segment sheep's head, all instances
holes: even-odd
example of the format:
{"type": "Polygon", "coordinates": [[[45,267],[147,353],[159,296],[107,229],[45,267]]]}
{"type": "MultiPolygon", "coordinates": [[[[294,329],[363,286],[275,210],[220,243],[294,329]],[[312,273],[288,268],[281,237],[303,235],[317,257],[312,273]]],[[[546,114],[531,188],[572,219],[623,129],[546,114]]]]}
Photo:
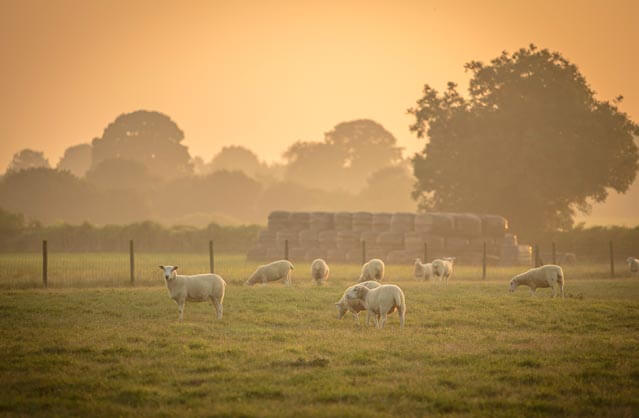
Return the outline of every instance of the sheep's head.
{"type": "Polygon", "coordinates": [[[169,266],[171,265],[165,266],[162,265],[158,267],[164,272],[164,276],[166,280],[171,280],[175,278],[175,275],[178,268],[178,266],[169,266]]]}
{"type": "Polygon", "coordinates": [[[514,277],[510,282],[509,292],[514,292],[517,286],[517,283],[514,277]]]}
{"type": "Polygon", "coordinates": [[[338,312],[337,314],[337,318],[341,320],[348,310],[348,309],[345,302],[341,301],[336,303],[335,304],[338,312]]]}
{"type": "Polygon", "coordinates": [[[628,265],[632,265],[632,264],[634,260],[634,258],[632,257],[628,257],[626,260],[626,261],[628,265]]]}
{"type": "Polygon", "coordinates": [[[367,294],[368,294],[369,290],[366,286],[362,285],[356,285],[349,293],[348,297],[349,296],[355,299],[365,299],[367,294]]]}

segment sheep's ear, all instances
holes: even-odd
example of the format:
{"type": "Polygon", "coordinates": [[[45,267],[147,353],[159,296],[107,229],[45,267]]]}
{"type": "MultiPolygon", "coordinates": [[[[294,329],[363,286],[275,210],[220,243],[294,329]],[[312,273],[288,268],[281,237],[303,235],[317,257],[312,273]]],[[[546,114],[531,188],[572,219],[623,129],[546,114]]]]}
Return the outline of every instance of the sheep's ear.
{"type": "Polygon", "coordinates": [[[178,268],[178,266],[174,266],[172,270],[172,271],[176,271],[178,268]]]}
{"type": "Polygon", "coordinates": [[[158,267],[162,270],[164,270],[164,266],[162,265],[161,265],[158,267]]]}

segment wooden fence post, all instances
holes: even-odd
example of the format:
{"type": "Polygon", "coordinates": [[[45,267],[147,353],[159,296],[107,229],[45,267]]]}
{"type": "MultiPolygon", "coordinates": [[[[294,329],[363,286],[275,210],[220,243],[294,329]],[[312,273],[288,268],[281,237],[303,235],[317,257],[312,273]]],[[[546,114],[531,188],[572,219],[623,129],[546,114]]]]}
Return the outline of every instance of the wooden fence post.
{"type": "Polygon", "coordinates": [[[215,269],[214,258],[214,245],[213,240],[210,240],[209,243],[209,253],[210,269],[210,273],[214,273],[215,269]]]}
{"type": "Polygon", "coordinates": [[[429,262],[427,261],[428,255],[428,245],[425,241],[424,246],[424,258],[423,262],[425,263],[429,262]]]}
{"type": "Polygon", "coordinates": [[[612,239],[609,243],[609,250],[610,262],[610,266],[611,278],[614,278],[615,276],[614,261],[614,255],[613,244],[612,239]]]}
{"type": "Polygon", "coordinates": [[[42,275],[43,285],[46,289],[48,286],[48,255],[47,240],[43,240],[42,243],[42,275]]]}
{"type": "Polygon", "coordinates": [[[285,240],[284,245],[284,258],[285,260],[289,260],[289,247],[288,240],[285,240]]]}
{"type": "Polygon", "coordinates": [[[553,240],[552,245],[552,263],[555,265],[557,265],[556,248],[556,244],[553,240]]]}
{"type": "Polygon", "coordinates": [[[486,279],[487,256],[487,250],[486,241],[484,241],[483,244],[483,251],[482,270],[482,279],[486,279]]]}
{"type": "Polygon", "coordinates": [[[135,280],[135,276],[134,272],[135,268],[134,255],[134,241],[130,239],[129,245],[130,265],[130,281],[131,285],[134,285],[135,280]]]}
{"type": "Polygon", "coordinates": [[[366,262],[366,242],[364,239],[362,242],[362,264],[363,266],[366,262]]]}
{"type": "Polygon", "coordinates": [[[537,267],[541,266],[541,259],[539,245],[537,244],[535,244],[535,267],[537,267]]]}

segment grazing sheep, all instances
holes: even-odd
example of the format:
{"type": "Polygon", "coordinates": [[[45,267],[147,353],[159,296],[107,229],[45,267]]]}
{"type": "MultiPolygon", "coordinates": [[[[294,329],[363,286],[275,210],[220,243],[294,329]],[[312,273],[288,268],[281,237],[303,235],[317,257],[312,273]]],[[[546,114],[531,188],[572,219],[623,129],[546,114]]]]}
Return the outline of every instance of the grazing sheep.
{"type": "Polygon", "coordinates": [[[633,275],[639,274],[639,259],[632,257],[628,257],[626,261],[629,267],[632,276],[633,275]]]}
{"type": "Polygon", "coordinates": [[[416,258],[414,266],[414,274],[415,278],[420,279],[428,280],[431,278],[433,271],[433,267],[432,263],[421,263],[420,258],[416,258]]]}
{"type": "Polygon", "coordinates": [[[381,281],[383,280],[385,266],[383,261],[379,259],[371,259],[366,263],[362,266],[361,273],[359,279],[359,283],[366,281],[372,280],[381,281]]]}
{"type": "Polygon", "coordinates": [[[226,282],[218,274],[177,275],[178,266],[158,266],[163,270],[170,297],[178,304],[179,321],[182,321],[183,317],[184,308],[186,301],[193,302],[203,302],[209,299],[215,307],[217,315],[217,319],[222,319],[223,313],[223,302],[225,291],[226,282]]]}
{"type": "Polygon", "coordinates": [[[559,264],[566,265],[575,265],[577,261],[576,253],[568,252],[563,254],[560,258],[560,260],[561,260],[559,264]]]}
{"type": "Polygon", "coordinates": [[[326,262],[322,259],[318,258],[313,261],[311,265],[311,276],[313,280],[315,280],[316,284],[320,285],[328,279],[329,273],[329,267],[326,262]]]}
{"type": "Polygon", "coordinates": [[[262,283],[264,284],[271,281],[275,281],[284,278],[287,285],[291,286],[290,273],[294,268],[293,264],[286,260],[279,260],[268,264],[259,266],[251,275],[245,283],[247,285],[253,285],[257,283],[262,283]]]}
{"type": "Polygon", "coordinates": [[[532,295],[534,296],[537,288],[553,288],[553,297],[555,297],[557,293],[557,286],[561,291],[561,296],[564,297],[564,275],[561,267],[556,265],[544,265],[544,266],[533,268],[512,278],[510,282],[510,293],[514,292],[517,287],[521,285],[529,286],[532,295]]]}
{"type": "Polygon", "coordinates": [[[400,318],[400,328],[404,326],[406,307],[404,294],[398,286],[394,285],[382,285],[376,288],[372,289],[362,285],[356,285],[352,291],[353,295],[362,302],[367,311],[367,316],[366,323],[369,323],[370,316],[374,316],[377,328],[383,328],[387,318],[387,315],[397,310],[400,318]]]}
{"type": "Polygon", "coordinates": [[[364,286],[370,289],[376,288],[381,285],[375,281],[366,281],[356,285],[354,285],[347,288],[339,301],[335,305],[338,311],[338,319],[342,319],[348,310],[351,312],[355,321],[359,323],[359,312],[367,309],[363,306],[363,302],[359,300],[353,292],[354,288],[359,285],[364,286]]]}
{"type": "Polygon", "coordinates": [[[456,258],[450,257],[449,258],[437,259],[432,262],[433,277],[436,279],[441,283],[444,279],[447,286],[448,281],[453,272],[453,267],[455,259],[456,258]]]}

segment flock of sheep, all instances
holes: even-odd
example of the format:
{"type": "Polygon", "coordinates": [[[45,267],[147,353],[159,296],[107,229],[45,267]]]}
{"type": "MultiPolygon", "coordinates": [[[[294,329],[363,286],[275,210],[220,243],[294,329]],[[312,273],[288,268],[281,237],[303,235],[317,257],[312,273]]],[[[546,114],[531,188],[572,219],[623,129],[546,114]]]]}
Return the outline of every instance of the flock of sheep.
{"type": "MultiPolygon", "coordinates": [[[[406,307],[404,293],[398,286],[391,284],[383,285],[379,283],[384,277],[385,264],[381,259],[372,259],[362,266],[358,283],[347,288],[336,305],[339,319],[350,311],[357,322],[360,311],[367,310],[366,325],[373,317],[377,328],[382,328],[389,314],[397,311],[400,319],[400,327],[404,326],[406,307]]],[[[216,274],[177,275],[178,266],[160,266],[165,278],[170,297],[177,303],[179,320],[183,320],[183,313],[186,302],[200,302],[209,301],[214,305],[218,320],[223,316],[223,302],[226,284],[222,277],[216,274]]],[[[513,277],[510,281],[509,291],[513,293],[518,286],[528,286],[533,296],[537,288],[553,288],[553,298],[560,292],[563,298],[565,278],[561,267],[556,265],[545,265],[540,267],[530,269],[513,277]]],[[[246,281],[246,285],[264,284],[283,279],[287,286],[291,284],[290,274],[294,267],[289,260],[279,260],[268,264],[259,266],[246,281]]],[[[420,259],[415,259],[414,274],[417,279],[430,279],[447,284],[453,272],[454,258],[435,259],[432,263],[422,263],[420,259]]],[[[311,278],[319,285],[323,284],[329,277],[329,265],[322,259],[315,259],[311,265],[311,278]]],[[[632,273],[639,274],[639,259],[628,257],[627,262],[632,273]]]]}

